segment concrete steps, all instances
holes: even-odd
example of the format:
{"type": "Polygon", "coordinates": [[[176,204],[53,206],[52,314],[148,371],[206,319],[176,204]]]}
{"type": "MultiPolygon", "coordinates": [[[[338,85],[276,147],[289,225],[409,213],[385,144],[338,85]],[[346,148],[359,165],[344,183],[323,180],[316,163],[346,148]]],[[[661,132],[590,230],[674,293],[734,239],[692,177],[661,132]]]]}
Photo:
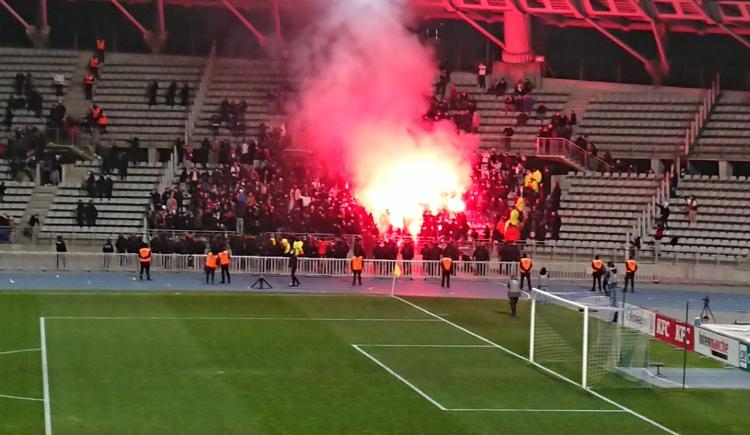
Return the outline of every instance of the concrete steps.
{"type": "Polygon", "coordinates": [[[22,235],[22,233],[18,233],[18,237],[23,237],[25,241],[29,241],[33,243],[37,243],[37,235],[50,209],[57,191],[57,186],[36,186],[33,190],[20,224],[21,228],[26,228],[28,222],[32,215],[36,214],[41,223],[35,227],[35,231],[31,240],[22,235]]]}

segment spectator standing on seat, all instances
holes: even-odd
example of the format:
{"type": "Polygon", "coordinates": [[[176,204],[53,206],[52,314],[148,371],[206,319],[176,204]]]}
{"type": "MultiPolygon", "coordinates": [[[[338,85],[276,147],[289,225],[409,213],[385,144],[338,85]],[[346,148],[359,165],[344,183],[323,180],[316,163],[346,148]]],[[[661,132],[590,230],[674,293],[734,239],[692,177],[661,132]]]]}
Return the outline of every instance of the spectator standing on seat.
{"type": "Polygon", "coordinates": [[[65,79],[65,75],[59,72],[54,74],[53,74],[52,78],[55,89],[56,95],[57,97],[61,97],[64,93],[65,79]]]}
{"type": "Polygon", "coordinates": [[[627,292],[628,287],[628,283],[630,283],[631,293],[635,292],[634,291],[634,278],[637,271],[637,262],[632,256],[626,261],[625,268],[625,272],[626,272],[625,276],[623,292],[627,292]]]}
{"type": "Polygon", "coordinates": [[[669,226],[668,222],[671,212],[669,206],[669,202],[665,200],[664,205],[656,204],[660,211],[660,220],[664,230],[668,230],[669,226]]]}
{"type": "Polygon", "coordinates": [[[86,224],[89,226],[96,226],[96,221],[98,217],[98,211],[95,206],[92,199],[90,200],[85,209],[86,224]]]}
{"type": "Polygon", "coordinates": [[[143,280],[143,275],[145,271],[147,280],[151,281],[150,274],[150,268],[152,257],[152,252],[150,247],[144,242],[142,242],[138,252],[140,267],[139,274],[140,280],[143,280]]]}
{"type": "Polygon", "coordinates": [[[91,101],[93,98],[93,89],[95,81],[95,75],[91,72],[87,72],[84,77],[85,99],[91,101]]]}
{"type": "Polygon", "coordinates": [[[225,275],[226,277],[226,283],[229,284],[231,283],[230,271],[229,269],[231,261],[231,258],[228,250],[226,248],[218,253],[218,257],[219,263],[221,270],[221,279],[220,283],[223,284],[225,283],[225,275]]]}
{"type": "Polygon", "coordinates": [[[100,36],[96,38],[96,54],[99,59],[100,63],[104,63],[105,61],[106,42],[104,38],[100,36]]]}
{"type": "Polygon", "coordinates": [[[598,289],[600,293],[602,290],[602,276],[604,272],[604,263],[597,254],[592,261],[591,265],[592,267],[592,277],[593,279],[591,292],[595,291],[598,283],[598,289]]]}
{"type": "Polygon", "coordinates": [[[520,281],[520,287],[522,291],[523,289],[524,278],[526,279],[528,284],[529,291],[533,290],[532,289],[531,282],[531,271],[533,267],[533,261],[529,258],[527,254],[523,253],[519,261],[520,281]]]}
{"type": "Polygon", "coordinates": [[[147,91],[148,102],[148,106],[151,107],[157,105],[157,98],[159,87],[158,81],[154,80],[149,85],[147,91]]]}
{"type": "Polygon", "coordinates": [[[83,227],[85,219],[85,206],[79,198],[77,205],[75,213],[76,223],[79,227],[83,227]]]}
{"type": "Polygon", "coordinates": [[[111,199],[113,194],[113,187],[114,183],[110,175],[107,175],[104,182],[104,193],[107,199],[111,199]]]}
{"type": "Polygon", "coordinates": [[[15,93],[19,95],[23,93],[25,87],[26,75],[20,72],[18,72],[15,77],[15,93]]]}
{"type": "Polygon", "coordinates": [[[190,88],[187,82],[185,82],[182,87],[180,91],[180,105],[186,107],[189,105],[190,89],[190,88]]]}
{"type": "Polygon", "coordinates": [[[690,195],[686,200],[686,216],[689,222],[690,226],[696,225],[697,220],[697,213],[698,205],[697,201],[694,196],[690,195]]]}
{"type": "Polygon", "coordinates": [[[173,80],[168,87],[165,96],[165,100],[167,105],[172,107],[175,105],[175,101],[177,89],[177,83],[173,80]]]}
{"type": "Polygon", "coordinates": [[[477,66],[477,81],[478,85],[482,90],[486,90],[486,82],[487,68],[486,66],[481,60],[477,66]]]}

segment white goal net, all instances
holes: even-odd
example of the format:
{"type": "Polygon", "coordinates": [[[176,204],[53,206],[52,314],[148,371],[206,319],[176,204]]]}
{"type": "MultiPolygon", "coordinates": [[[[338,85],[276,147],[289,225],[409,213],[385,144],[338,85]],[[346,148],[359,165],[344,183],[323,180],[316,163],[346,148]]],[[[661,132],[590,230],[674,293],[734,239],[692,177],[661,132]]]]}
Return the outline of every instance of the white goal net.
{"type": "Polygon", "coordinates": [[[614,305],[608,296],[593,296],[571,300],[558,295],[535,289],[532,293],[530,340],[530,360],[586,388],[611,386],[617,387],[640,386],[629,375],[634,369],[647,368],[649,364],[649,336],[623,326],[622,309],[614,305]]]}

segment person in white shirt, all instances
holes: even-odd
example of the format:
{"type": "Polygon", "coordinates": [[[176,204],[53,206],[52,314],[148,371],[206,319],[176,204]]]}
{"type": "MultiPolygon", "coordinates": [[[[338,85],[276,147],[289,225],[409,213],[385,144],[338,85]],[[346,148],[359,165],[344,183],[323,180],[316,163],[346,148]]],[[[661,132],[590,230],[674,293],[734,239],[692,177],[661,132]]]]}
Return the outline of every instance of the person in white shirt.
{"type": "Polygon", "coordinates": [[[62,73],[55,73],[52,77],[53,82],[56,92],[56,96],[60,98],[63,94],[65,83],[65,75],[62,73]]]}
{"type": "Polygon", "coordinates": [[[478,86],[483,90],[487,89],[486,88],[486,83],[487,67],[481,62],[480,62],[477,67],[477,80],[478,86]]]}

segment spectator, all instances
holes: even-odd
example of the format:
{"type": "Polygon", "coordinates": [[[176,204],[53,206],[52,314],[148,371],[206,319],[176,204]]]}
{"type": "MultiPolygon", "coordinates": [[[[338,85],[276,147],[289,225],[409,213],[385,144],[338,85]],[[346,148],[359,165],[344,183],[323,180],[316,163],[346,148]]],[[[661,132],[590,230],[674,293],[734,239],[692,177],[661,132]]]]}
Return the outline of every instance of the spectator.
{"type": "Polygon", "coordinates": [[[491,93],[492,93],[496,96],[502,96],[506,93],[507,89],[507,82],[501,77],[496,83],[494,87],[491,89],[491,93]]]}
{"type": "Polygon", "coordinates": [[[173,107],[175,104],[175,100],[177,89],[177,83],[174,81],[172,81],[167,89],[165,96],[165,100],[167,105],[173,107]]]}
{"type": "Polygon", "coordinates": [[[688,220],[691,227],[695,225],[697,221],[697,213],[698,205],[697,201],[694,196],[690,195],[686,200],[686,216],[688,220]]]}
{"type": "Polygon", "coordinates": [[[95,196],[101,199],[105,196],[106,188],[105,186],[106,182],[103,175],[99,174],[98,178],[96,179],[95,186],[95,196]]]}
{"type": "Polygon", "coordinates": [[[151,107],[156,105],[157,103],[157,97],[159,86],[158,82],[155,80],[150,83],[150,84],[147,91],[148,102],[148,106],[151,107]]]}
{"type": "Polygon", "coordinates": [[[53,74],[52,78],[54,89],[55,87],[56,95],[58,98],[62,96],[64,92],[65,80],[65,75],[60,72],[53,74]]]}
{"type": "Polygon", "coordinates": [[[190,92],[190,88],[187,82],[185,82],[182,87],[180,91],[180,105],[186,107],[189,105],[190,92]]]}
{"type": "Polygon", "coordinates": [[[487,68],[486,66],[481,60],[477,66],[477,81],[479,88],[483,90],[483,92],[486,88],[486,82],[487,68]]]}
{"type": "Polygon", "coordinates": [[[86,225],[91,226],[96,226],[96,221],[98,217],[98,211],[93,202],[91,199],[85,207],[84,216],[85,214],[86,225]]]}
{"type": "Polygon", "coordinates": [[[107,199],[111,199],[113,194],[113,185],[114,183],[110,175],[107,175],[104,182],[104,195],[105,195],[107,199]]]}
{"type": "Polygon", "coordinates": [[[665,231],[669,229],[669,218],[671,213],[668,201],[665,201],[663,205],[657,204],[656,205],[660,210],[660,222],[665,231]]]}
{"type": "Polygon", "coordinates": [[[18,94],[22,94],[25,88],[25,85],[26,77],[23,73],[19,72],[18,72],[15,77],[15,93],[18,94]]]}
{"type": "Polygon", "coordinates": [[[75,214],[76,214],[76,223],[79,227],[83,227],[85,222],[85,206],[80,199],[78,201],[75,214]]]}
{"type": "Polygon", "coordinates": [[[6,186],[4,181],[0,181],[0,202],[4,201],[3,200],[6,189],[6,186]]]}

